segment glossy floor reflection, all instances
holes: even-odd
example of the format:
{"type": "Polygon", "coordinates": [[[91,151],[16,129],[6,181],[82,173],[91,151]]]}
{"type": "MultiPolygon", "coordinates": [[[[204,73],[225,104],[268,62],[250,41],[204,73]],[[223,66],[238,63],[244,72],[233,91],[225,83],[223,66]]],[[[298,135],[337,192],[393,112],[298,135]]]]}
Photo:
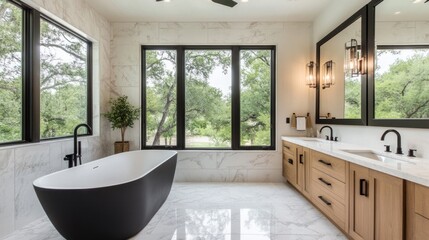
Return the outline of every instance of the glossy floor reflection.
{"type": "MultiPolygon", "coordinates": [[[[326,240],[347,239],[343,234],[306,200],[289,186],[285,184],[253,183],[175,183],[167,201],[150,222],[133,240],[238,240],[299,239],[306,240],[321,239],[326,240]]],[[[55,230],[46,218],[42,218],[23,229],[6,238],[7,240],[36,239],[63,239],[55,230]]]]}

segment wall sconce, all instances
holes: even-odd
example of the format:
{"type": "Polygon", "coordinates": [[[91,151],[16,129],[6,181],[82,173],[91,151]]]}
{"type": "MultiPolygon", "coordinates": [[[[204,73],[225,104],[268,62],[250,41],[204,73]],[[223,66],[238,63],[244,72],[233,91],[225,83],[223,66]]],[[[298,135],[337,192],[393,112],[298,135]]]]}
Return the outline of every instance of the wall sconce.
{"type": "Polygon", "coordinates": [[[345,74],[350,76],[351,77],[357,77],[361,74],[364,74],[364,60],[361,56],[360,58],[361,52],[361,50],[356,39],[352,39],[348,42],[346,42],[345,47],[344,68],[344,70],[345,74]]]}
{"type": "Polygon", "coordinates": [[[316,66],[314,62],[312,61],[307,64],[306,65],[306,85],[310,87],[311,88],[316,88],[316,66]]]}
{"type": "Polygon", "coordinates": [[[324,63],[322,70],[322,89],[329,88],[330,86],[335,84],[335,63],[331,60],[324,63]]]}

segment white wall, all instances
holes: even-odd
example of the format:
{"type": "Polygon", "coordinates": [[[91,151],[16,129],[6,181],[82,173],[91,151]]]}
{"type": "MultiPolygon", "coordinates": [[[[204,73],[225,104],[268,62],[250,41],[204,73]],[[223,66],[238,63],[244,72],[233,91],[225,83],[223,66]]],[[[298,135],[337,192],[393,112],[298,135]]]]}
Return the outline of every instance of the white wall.
{"type": "MultiPolygon", "coordinates": [[[[44,215],[43,211],[33,189],[32,183],[36,178],[61,169],[67,168],[67,164],[62,158],[73,151],[71,140],[61,140],[32,144],[26,144],[0,148],[0,238],[44,215]]],[[[100,105],[105,107],[108,97],[109,85],[105,84],[110,82],[109,60],[110,50],[110,24],[93,10],[82,0],[61,0],[55,1],[35,0],[25,2],[41,11],[54,18],[60,18],[62,23],[85,35],[94,41],[94,99],[93,103],[95,136],[82,138],[83,156],[84,162],[99,158],[103,155],[102,144],[103,132],[100,138],[100,125],[107,125],[104,120],[99,119],[100,105]]]]}
{"type": "MultiPolygon", "coordinates": [[[[366,0],[347,1],[339,0],[334,0],[331,5],[328,6],[325,11],[320,14],[313,23],[313,56],[315,56],[316,43],[345,20],[370,1],[366,0]]],[[[380,141],[380,137],[385,130],[390,128],[381,127],[359,126],[348,126],[332,125],[335,136],[339,136],[342,141],[357,144],[364,146],[384,150],[383,145],[388,144],[392,145],[392,149],[396,149],[396,137],[393,135],[387,137],[386,142],[380,141]]],[[[429,158],[429,129],[394,128],[401,133],[403,142],[402,146],[405,153],[409,148],[414,148],[418,149],[417,156],[420,157],[429,158]]],[[[311,101],[315,104],[315,100],[311,101]]],[[[312,108],[316,108],[314,104],[312,108]]]]}
{"type": "MultiPolygon", "coordinates": [[[[281,162],[280,135],[297,135],[298,133],[285,124],[286,117],[290,117],[292,113],[305,114],[309,111],[309,95],[313,92],[304,85],[305,64],[310,61],[311,35],[312,31],[311,23],[230,23],[224,22],[202,23],[146,23],[113,23],[111,39],[112,89],[112,96],[120,94],[127,94],[134,105],[140,106],[141,87],[140,50],[141,45],[233,45],[277,45],[277,143],[277,151],[258,151],[254,152],[232,151],[180,151],[176,175],[176,181],[270,181],[279,182],[283,180],[281,174],[281,162]]],[[[140,149],[140,123],[136,122],[135,127],[127,133],[126,138],[131,140],[131,149],[140,149]]],[[[110,140],[111,150],[114,141],[119,139],[119,131],[113,131],[110,140]]]]}

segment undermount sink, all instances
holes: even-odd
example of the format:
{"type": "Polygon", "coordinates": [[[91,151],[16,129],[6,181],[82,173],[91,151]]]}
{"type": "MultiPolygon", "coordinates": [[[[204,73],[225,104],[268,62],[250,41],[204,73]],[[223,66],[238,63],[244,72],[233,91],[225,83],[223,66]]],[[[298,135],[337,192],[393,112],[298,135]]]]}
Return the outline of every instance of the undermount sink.
{"type": "Polygon", "coordinates": [[[340,151],[343,151],[352,154],[356,155],[370,159],[387,163],[391,163],[400,162],[410,163],[410,162],[400,159],[393,158],[386,156],[383,155],[370,150],[352,150],[344,149],[340,151]]]}
{"type": "Polygon", "coordinates": [[[321,142],[321,140],[319,139],[305,139],[302,141],[311,142],[321,142]]]}

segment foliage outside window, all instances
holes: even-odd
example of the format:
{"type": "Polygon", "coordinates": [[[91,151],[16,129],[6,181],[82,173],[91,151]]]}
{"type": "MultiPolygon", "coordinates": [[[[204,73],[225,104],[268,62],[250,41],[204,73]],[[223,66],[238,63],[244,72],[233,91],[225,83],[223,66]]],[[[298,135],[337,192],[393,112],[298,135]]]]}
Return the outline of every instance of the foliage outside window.
{"type": "Polygon", "coordinates": [[[185,130],[186,128],[185,146],[189,148],[231,148],[231,50],[185,50],[185,130]]]}
{"type": "Polygon", "coordinates": [[[22,74],[23,36],[22,25],[23,13],[22,9],[4,0],[0,0],[0,75],[0,143],[19,141],[22,140],[22,121],[23,111],[22,107],[23,91],[22,92],[23,80],[22,74]]]}
{"type": "Polygon", "coordinates": [[[271,100],[272,91],[271,86],[271,70],[271,50],[242,50],[240,56],[241,63],[240,74],[241,77],[240,82],[240,112],[241,134],[240,132],[241,145],[252,146],[254,145],[265,146],[270,144],[271,130],[270,128],[271,124],[271,100]]]}
{"type": "Polygon", "coordinates": [[[144,142],[144,148],[160,148],[169,147],[181,149],[205,148],[216,149],[238,149],[248,147],[256,149],[274,149],[274,82],[273,47],[247,48],[222,46],[210,47],[179,47],[143,47],[143,95],[144,120],[142,125],[144,142]],[[239,59],[235,63],[233,59],[239,59]]]}
{"type": "Polygon", "coordinates": [[[429,119],[429,46],[425,47],[421,46],[417,47],[410,46],[402,47],[389,46],[389,47],[378,46],[375,75],[375,118],[380,119],[429,119]]]}
{"type": "Polygon", "coordinates": [[[32,8],[18,1],[0,0],[0,138],[0,144],[6,144],[28,142],[37,142],[43,139],[71,136],[76,125],[80,123],[86,123],[91,124],[91,65],[91,43],[32,8]]]}
{"type": "Polygon", "coordinates": [[[87,109],[88,87],[88,73],[87,69],[88,53],[88,43],[53,24],[43,19],[41,21],[40,57],[41,75],[41,96],[40,109],[41,125],[40,133],[42,139],[60,137],[73,135],[73,131],[75,126],[81,123],[86,123],[88,115],[87,109]]]}

